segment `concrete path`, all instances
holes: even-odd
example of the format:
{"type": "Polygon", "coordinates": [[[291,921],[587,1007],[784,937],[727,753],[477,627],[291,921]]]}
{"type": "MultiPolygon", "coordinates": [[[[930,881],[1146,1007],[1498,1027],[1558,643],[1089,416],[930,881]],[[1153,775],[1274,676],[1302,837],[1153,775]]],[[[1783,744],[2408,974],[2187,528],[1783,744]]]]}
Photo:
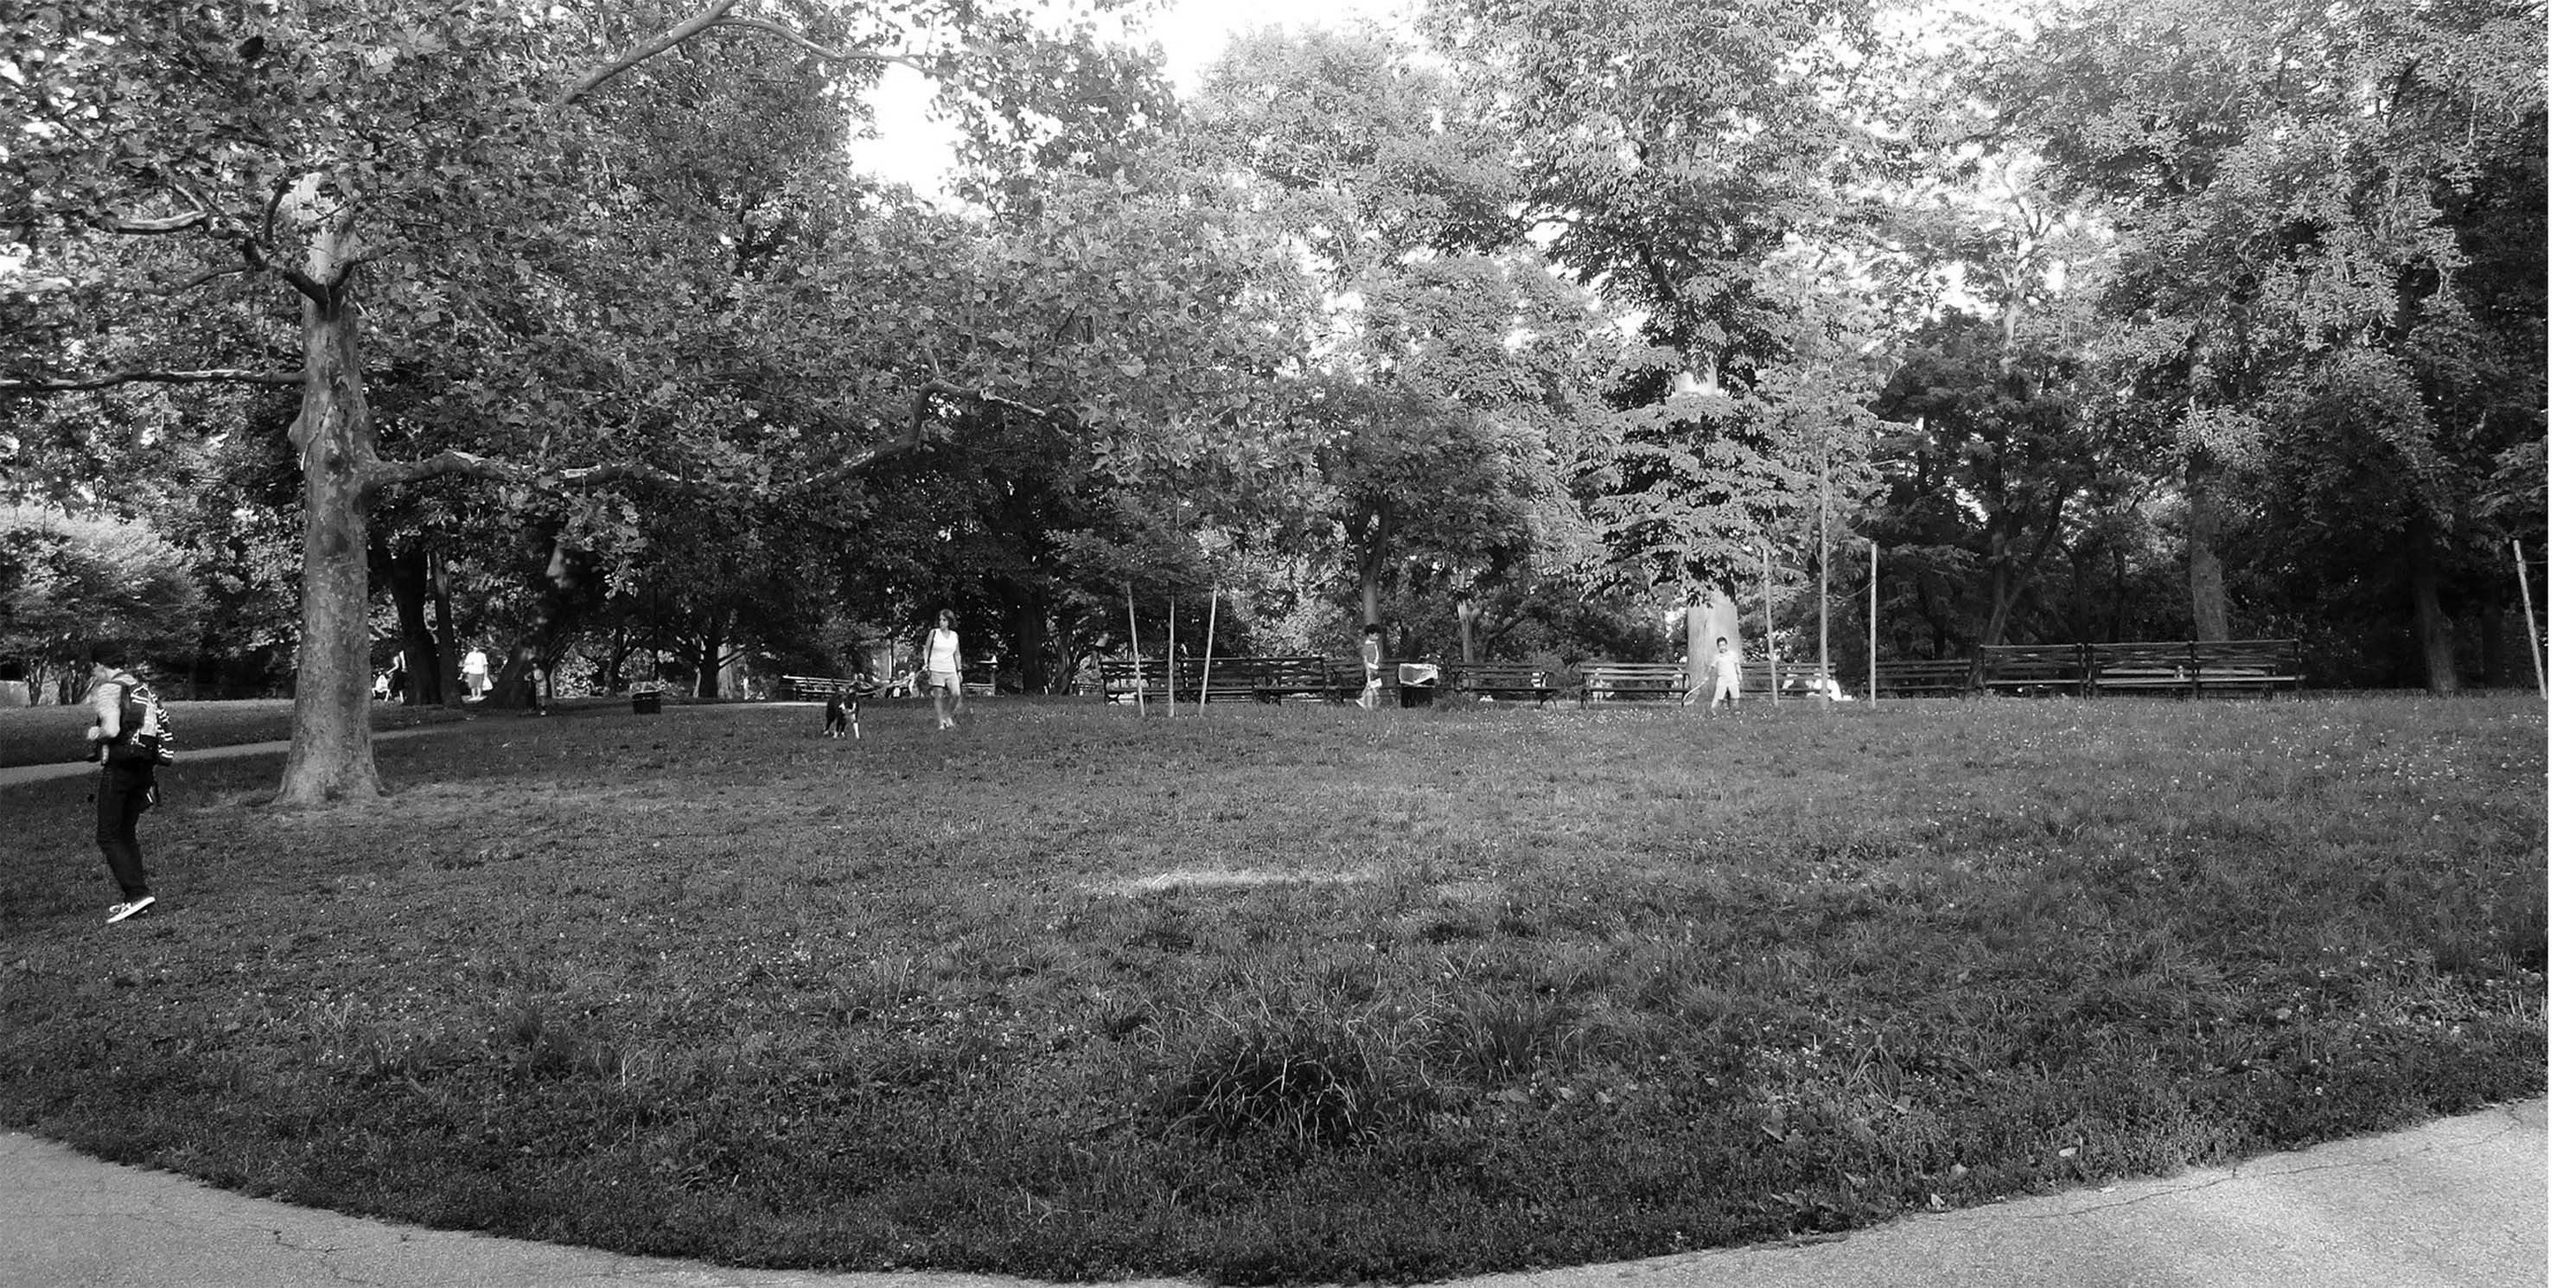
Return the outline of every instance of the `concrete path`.
{"type": "MultiPolygon", "coordinates": [[[[1477,1278],[1475,1288],[1918,1288],[1930,1284],[1989,1288],[2538,1288],[2546,1274],[2546,1101],[2537,1099],[2394,1133],[2178,1175],[1912,1218],[1827,1243],[1674,1255],[1649,1261],[1477,1278]]],[[[739,1270],[373,1222],[228,1194],[164,1173],[105,1164],[22,1134],[0,1134],[0,1288],[925,1288],[982,1288],[1027,1282],[956,1274],[814,1274],[739,1270]]]]}

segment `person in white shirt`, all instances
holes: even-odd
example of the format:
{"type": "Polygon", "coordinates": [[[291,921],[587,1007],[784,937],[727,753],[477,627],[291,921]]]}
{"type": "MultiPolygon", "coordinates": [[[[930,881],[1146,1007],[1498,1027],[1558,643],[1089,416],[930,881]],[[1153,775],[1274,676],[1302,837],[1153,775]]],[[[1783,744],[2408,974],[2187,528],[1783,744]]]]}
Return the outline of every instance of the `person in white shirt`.
{"type": "Polygon", "coordinates": [[[483,697],[490,684],[488,658],[480,648],[473,648],[466,653],[462,661],[462,674],[468,698],[479,699],[483,697]]]}
{"type": "Polygon", "coordinates": [[[1716,642],[1709,677],[1714,686],[1709,709],[1713,713],[1720,704],[1736,707],[1741,705],[1743,681],[1740,656],[1735,652],[1730,639],[1720,636],[1716,642]]]}
{"type": "Polygon", "coordinates": [[[938,729],[946,730],[955,726],[954,713],[962,713],[962,686],[959,637],[955,629],[955,616],[951,610],[941,609],[929,635],[925,652],[925,681],[931,692],[938,729]]]}

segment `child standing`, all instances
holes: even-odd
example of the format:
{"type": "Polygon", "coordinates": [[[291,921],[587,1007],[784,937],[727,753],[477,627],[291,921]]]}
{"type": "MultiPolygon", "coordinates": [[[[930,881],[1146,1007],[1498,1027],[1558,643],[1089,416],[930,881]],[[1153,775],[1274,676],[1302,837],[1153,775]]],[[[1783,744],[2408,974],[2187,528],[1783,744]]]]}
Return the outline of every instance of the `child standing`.
{"type": "Polygon", "coordinates": [[[1721,702],[1731,707],[1740,705],[1742,680],[1740,660],[1727,637],[1718,637],[1711,663],[1710,678],[1714,689],[1709,710],[1713,713],[1721,702]]]}

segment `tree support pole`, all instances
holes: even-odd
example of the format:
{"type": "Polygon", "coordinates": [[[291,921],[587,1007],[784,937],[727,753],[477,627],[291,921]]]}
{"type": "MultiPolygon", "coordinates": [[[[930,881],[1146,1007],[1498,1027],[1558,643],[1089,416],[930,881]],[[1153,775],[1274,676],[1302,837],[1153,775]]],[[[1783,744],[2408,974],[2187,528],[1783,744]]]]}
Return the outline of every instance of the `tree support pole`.
{"type": "Polygon", "coordinates": [[[1771,554],[1766,541],[1763,547],[1763,594],[1765,629],[1765,654],[1768,664],[1770,704],[1776,707],[1779,701],[1779,659],[1777,655],[1777,638],[1774,623],[1771,554]]]}
{"type": "Polygon", "coordinates": [[[1175,719],[1177,714],[1177,601],[1167,597],[1167,719],[1175,719]]]}
{"type": "Polygon", "coordinates": [[[1817,694],[1820,700],[1830,702],[1831,667],[1828,636],[1829,624],[1829,511],[1827,470],[1824,449],[1820,448],[1819,463],[1819,530],[1818,579],[1819,618],[1818,627],[1819,673],[1817,694]]]}
{"type": "Polygon", "coordinates": [[[2535,676],[2541,698],[2545,701],[2547,695],[2543,649],[2536,625],[2536,616],[2532,603],[2525,559],[2520,541],[2517,537],[2512,543],[2514,551],[2518,580],[2522,594],[2527,633],[2534,658],[2535,676]]]}
{"type": "Polygon", "coordinates": [[[1877,547],[1874,541],[1870,544],[1869,625],[1869,667],[1867,680],[1869,688],[1869,704],[1875,710],[1878,699],[1879,564],[1877,547]]]}
{"type": "Polygon", "coordinates": [[[1128,582],[1125,588],[1130,629],[1131,645],[1130,656],[1133,660],[1136,700],[1141,719],[1145,713],[1144,703],[1145,699],[1144,673],[1142,667],[1141,639],[1138,628],[1132,582],[1128,582]]]}
{"type": "Polygon", "coordinates": [[[1208,702],[1212,669],[1214,635],[1217,623],[1219,584],[1212,580],[1206,643],[1202,661],[1202,683],[1199,705],[1203,711],[1208,702]]]}

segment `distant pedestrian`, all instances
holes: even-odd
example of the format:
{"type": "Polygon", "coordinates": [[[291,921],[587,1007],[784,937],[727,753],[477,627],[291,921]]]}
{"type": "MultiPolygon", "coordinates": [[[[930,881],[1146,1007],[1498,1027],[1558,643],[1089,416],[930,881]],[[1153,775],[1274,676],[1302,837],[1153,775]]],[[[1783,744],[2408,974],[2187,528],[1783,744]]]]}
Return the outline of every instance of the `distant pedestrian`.
{"type": "Polygon", "coordinates": [[[943,730],[955,727],[954,714],[962,714],[961,648],[953,611],[941,609],[925,647],[925,679],[931,695],[938,728],[943,730]]]}
{"type": "Polygon", "coordinates": [[[97,840],[122,897],[108,910],[107,923],[119,923],[145,911],[157,901],[150,891],[139,841],[138,825],[141,815],[158,801],[157,767],[168,758],[165,722],[157,696],[132,670],[102,661],[94,666],[89,696],[94,721],[87,734],[91,758],[102,764],[95,790],[97,840]]]}
{"type": "Polygon", "coordinates": [[[462,677],[469,700],[483,698],[490,682],[488,657],[479,647],[469,649],[462,661],[462,677]]]}

